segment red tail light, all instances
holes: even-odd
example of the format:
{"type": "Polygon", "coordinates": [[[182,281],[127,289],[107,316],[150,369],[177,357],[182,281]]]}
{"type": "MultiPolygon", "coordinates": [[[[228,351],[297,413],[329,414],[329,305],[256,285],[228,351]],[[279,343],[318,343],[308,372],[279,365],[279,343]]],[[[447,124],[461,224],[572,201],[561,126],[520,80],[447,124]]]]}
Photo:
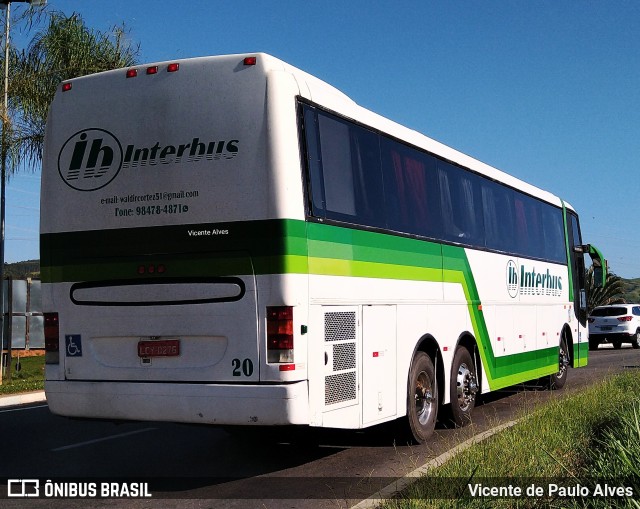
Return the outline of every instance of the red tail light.
{"type": "Polygon", "coordinates": [[[59,322],[58,313],[44,313],[44,325],[45,347],[45,364],[59,364],[59,322]]]}
{"type": "Polygon", "coordinates": [[[633,320],[632,316],[625,316],[623,317],[618,317],[617,320],[621,322],[628,322],[633,320]]]}
{"type": "Polygon", "coordinates": [[[287,306],[280,306],[276,307],[267,307],[267,361],[271,363],[289,363],[293,362],[293,307],[287,306]]]}

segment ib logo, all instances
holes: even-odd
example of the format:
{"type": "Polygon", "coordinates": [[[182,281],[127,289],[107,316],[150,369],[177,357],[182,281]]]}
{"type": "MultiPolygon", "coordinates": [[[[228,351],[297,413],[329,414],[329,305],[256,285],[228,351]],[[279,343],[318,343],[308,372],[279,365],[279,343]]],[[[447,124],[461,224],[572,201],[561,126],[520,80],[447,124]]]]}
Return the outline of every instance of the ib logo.
{"type": "Polygon", "coordinates": [[[512,260],[509,260],[507,264],[507,272],[506,276],[507,282],[507,289],[510,297],[515,298],[518,294],[519,287],[518,276],[518,271],[516,263],[512,260]]]}
{"type": "Polygon", "coordinates": [[[77,132],[66,141],[59,154],[58,161],[58,171],[65,183],[74,189],[81,191],[93,191],[104,187],[116,178],[121,168],[123,156],[121,145],[114,135],[103,129],[92,128],[77,132]]]}

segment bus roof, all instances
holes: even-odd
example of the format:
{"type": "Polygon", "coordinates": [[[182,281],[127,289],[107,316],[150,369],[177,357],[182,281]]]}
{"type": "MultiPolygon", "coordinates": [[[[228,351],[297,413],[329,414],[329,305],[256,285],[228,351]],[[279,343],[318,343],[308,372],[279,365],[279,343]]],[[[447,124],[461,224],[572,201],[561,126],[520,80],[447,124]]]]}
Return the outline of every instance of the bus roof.
{"type": "MultiPolygon", "coordinates": [[[[355,101],[335,87],[312,75],[271,55],[259,52],[253,53],[198,57],[160,62],[154,62],[133,66],[138,69],[190,61],[204,64],[208,61],[218,61],[226,59],[251,58],[255,57],[264,70],[265,74],[273,72],[285,72],[291,74],[297,82],[300,96],[348,118],[422,149],[502,183],[560,207],[564,206],[573,210],[571,206],[557,196],[485,163],[462,152],[437,141],[413,129],[407,127],[358,105],[355,101]]],[[[72,79],[68,81],[77,81],[115,73],[122,73],[120,69],[72,79]]]]}

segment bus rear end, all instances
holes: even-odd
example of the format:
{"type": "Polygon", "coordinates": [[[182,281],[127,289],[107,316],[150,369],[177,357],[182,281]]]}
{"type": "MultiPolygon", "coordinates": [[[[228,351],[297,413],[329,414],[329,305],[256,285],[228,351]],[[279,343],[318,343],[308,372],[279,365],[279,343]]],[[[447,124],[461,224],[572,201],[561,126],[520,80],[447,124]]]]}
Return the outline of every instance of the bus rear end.
{"type": "MultiPolygon", "coordinates": [[[[307,387],[304,365],[305,351],[298,336],[305,319],[304,299],[292,301],[282,280],[291,236],[304,237],[301,189],[293,189],[293,206],[282,205],[280,181],[292,170],[300,178],[298,147],[292,149],[286,171],[273,170],[279,133],[290,128],[295,134],[295,80],[267,55],[200,58],[140,66],[79,78],[62,84],[51,107],[47,128],[42,180],[41,227],[41,256],[46,344],[46,395],[52,413],[75,417],[229,424],[299,424],[308,422],[307,387]]],[[[306,287],[302,273],[291,283],[306,287]]]]}

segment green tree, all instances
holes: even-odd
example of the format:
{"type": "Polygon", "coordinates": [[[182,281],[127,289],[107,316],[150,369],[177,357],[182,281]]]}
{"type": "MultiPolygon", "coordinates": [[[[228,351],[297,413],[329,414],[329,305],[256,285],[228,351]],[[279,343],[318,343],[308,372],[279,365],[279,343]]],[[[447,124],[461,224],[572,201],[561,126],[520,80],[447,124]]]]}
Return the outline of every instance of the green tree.
{"type": "Polygon", "coordinates": [[[596,306],[625,303],[624,295],[625,291],[623,279],[611,272],[608,273],[605,285],[604,287],[596,287],[594,280],[593,265],[587,272],[586,276],[587,306],[588,315],[596,306]]]}
{"type": "MultiPolygon", "coordinates": [[[[79,14],[75,13],[68,16],[60,12],[50,10],[45,13],[44,27],[36,32],[27,48],[23,50],[10,49],[9,106],[5,121],[7,150],[7,174],[13,173],[23,164],[36,169],[42,157],[45,127],[48,109],[58,86],[64,80],[88,74],[135,65],[140,47],[132,45],[123,24],[105,32],[88,28],[79,14]]],[[[4,67],[4,55],[0,61],[4,67]]]]}

